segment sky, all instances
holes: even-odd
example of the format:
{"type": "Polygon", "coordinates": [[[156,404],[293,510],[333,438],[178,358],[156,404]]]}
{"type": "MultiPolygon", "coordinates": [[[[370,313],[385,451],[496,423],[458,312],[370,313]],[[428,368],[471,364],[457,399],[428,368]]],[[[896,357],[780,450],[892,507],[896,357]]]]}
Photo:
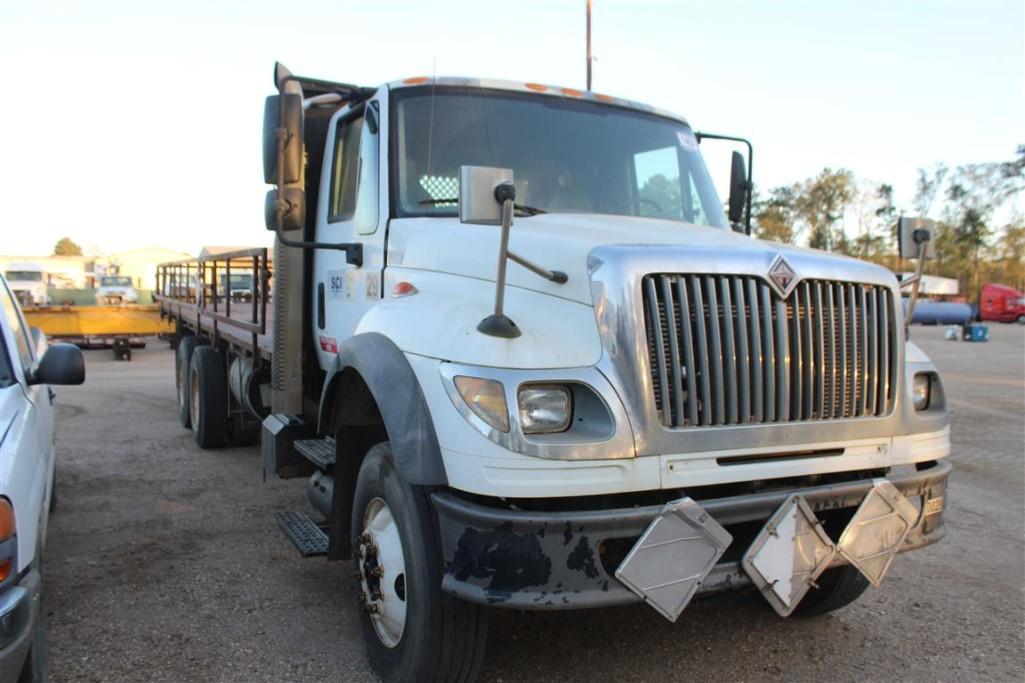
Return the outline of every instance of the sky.
{"type": "MultiPolygon", "coordinates": [[[[5,225],[0,253],[45,254],[64,235],[93,250],[113,251],[155,244],[196,254],[203,244],[234,245],[266,244],[260,142],[263,99],[272,92],[272,66],[277,59],[299,74],[371,86],[412,75],[491,77],[581,88],[585,77],[584,0],[440,2],[145,2],[52,2],[7,0],[0,4],[0,62],[5,66],[0,126],[4,138],[0,182],[5,225]]],[[[648,103],[686,116],[695,129],[747,136],[755,145],[754,181],[762,189],[803,180],[827,166],[849,168],[860,178],[895,185],[898,200],[909,205],[919,166],[1008,160],[1025,140],[1025,1],[905,2],[657,2],[593,0],[594,90],[648,103]]],[[[728,172],[725,154],[707,155],[722,197],[728,172]]]]}

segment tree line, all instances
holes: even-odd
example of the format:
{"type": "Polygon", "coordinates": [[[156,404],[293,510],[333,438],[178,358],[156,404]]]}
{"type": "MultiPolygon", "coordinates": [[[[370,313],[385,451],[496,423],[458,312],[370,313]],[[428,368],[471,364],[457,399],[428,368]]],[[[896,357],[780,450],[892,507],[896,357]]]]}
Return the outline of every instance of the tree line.
{"type": "Polygon", "coordinates": [[[1015,207],[1014,200],[1025,188],[1025,145],[1020,145],[1012,160],[962,165],[951,168],[943,164],[919,169],[914,197],[909,207],[895,203],[893,185],[859,180],[850,170],[825,168],[815,176],[797,183],[772,188],[763,196],[755,195],[753,229],[759,238],[833,251],[881,264],[897,272],[913,269],[913,263],[897,258],[897,221],[901,215],[931,218],[937,222],[935,240],[936,258],[926,263],[925,272],[958,279],[962,294],[974,301],[982,284],[996,281],[1025,291],[1025,218],[1015,207]]]}

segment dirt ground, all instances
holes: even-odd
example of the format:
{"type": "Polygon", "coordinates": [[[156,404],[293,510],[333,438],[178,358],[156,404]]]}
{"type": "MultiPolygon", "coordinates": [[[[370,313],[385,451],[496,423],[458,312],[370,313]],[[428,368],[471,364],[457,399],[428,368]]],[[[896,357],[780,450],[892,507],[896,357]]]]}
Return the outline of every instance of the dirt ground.
{"type": "MultiPolygon", "coordinates": [[[[257,446],[202,452],[176,420],[171,351],[156,341],[126,364],[112,361],[109,351],[87,351],[88,384],[59,390],[58,459],[58,508],[51,520],[45,564],[51,678],[55,681],[316,681],[373,679],[363,652],[356,605],[349,589],[348,565],[302,559],[276,527],[273,511],[306,507],[303,481],[262,480],[257,446]]],[[[1025,673],[1025,327],[993,324],[990,343],[943,342],[941,328],[916,328],[912,336],[940,365],[953,414],[954,473],[948,495],[946,541],[897,560],[883,585],[843,611],[814,620],[780,619],[755,595],[727,595],[695,602],[674,625],[644,606],[565,613],[517,613],[494,610],[482,679],[493,681],[703,679],[721,680],[808,679],[1022,680],[1025,673]]]]}

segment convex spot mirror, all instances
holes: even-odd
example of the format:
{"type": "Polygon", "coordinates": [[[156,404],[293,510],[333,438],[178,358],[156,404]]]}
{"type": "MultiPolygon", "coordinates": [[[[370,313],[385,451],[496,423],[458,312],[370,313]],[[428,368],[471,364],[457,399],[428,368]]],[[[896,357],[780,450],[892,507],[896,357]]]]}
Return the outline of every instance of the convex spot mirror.
{"type": "Polygon", "coordinates": [[[50,346],[37,361],[29,374],[28,384],[69,385],[78,385],[83,383],[85,378],[85,367],[83,355],[80,349],[72,344],[64,343],[57,343],[50,346]]]}
{"type": "Polygon", "coordinates": [[[280,228],[284,231],[294,231],[303,227],[305,219],[305,192],[299,188],[286,188],[282,190],[274,189],[268,191],[265,200],[265,223],[267,230],[277,231],[280,219],[280,228]]]}
{"type": "Polygon", "coordinates": [[[513,171],[508,169],[474,166],[461,166],[460,171],[459,198],[459,213],[461,222],[470,224],[493,225],[500,225],[502,205],[495,198],[495,190],[500,184],[513,184],[513,171]]]}
{"type": "Polygon", "coordinates": [[[743,218],[747,190],[747,175],[745,162],[742,153],[733,150],[731,161],[730,190],[728,202],[728,219],[731,224],[740,224],[743,218]]]}
{"type": "Polygon", "coordinates": [[[901,217],[898,224],[899,240],[899,257],[904,258],[917,258],[919,254],[919,241],[924,240],[926,246],[925,259],[935,258],[935,246],[934,239],[936,234],[934,220],[912,217],[901,217]]]}

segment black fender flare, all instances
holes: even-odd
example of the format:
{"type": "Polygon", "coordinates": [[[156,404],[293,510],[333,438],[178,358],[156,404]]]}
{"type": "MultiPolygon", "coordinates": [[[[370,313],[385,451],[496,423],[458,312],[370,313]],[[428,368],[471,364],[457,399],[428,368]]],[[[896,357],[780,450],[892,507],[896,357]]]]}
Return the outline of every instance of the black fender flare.
{"type": "Polygon", "coordinates": [[[387,432],[396,468],[407,484],[429,486],[445,486],[447,482],[441,451],[428,406],[417,378],[404,354],[391,339],[380,333],[370,332],[350,337],[341,343],[334,363],[327,373],[321,395],[318,418],[318,433],[325,434],[333,418],[337,381],[350,369],[358,373],[373,397],[387,432]]]}

